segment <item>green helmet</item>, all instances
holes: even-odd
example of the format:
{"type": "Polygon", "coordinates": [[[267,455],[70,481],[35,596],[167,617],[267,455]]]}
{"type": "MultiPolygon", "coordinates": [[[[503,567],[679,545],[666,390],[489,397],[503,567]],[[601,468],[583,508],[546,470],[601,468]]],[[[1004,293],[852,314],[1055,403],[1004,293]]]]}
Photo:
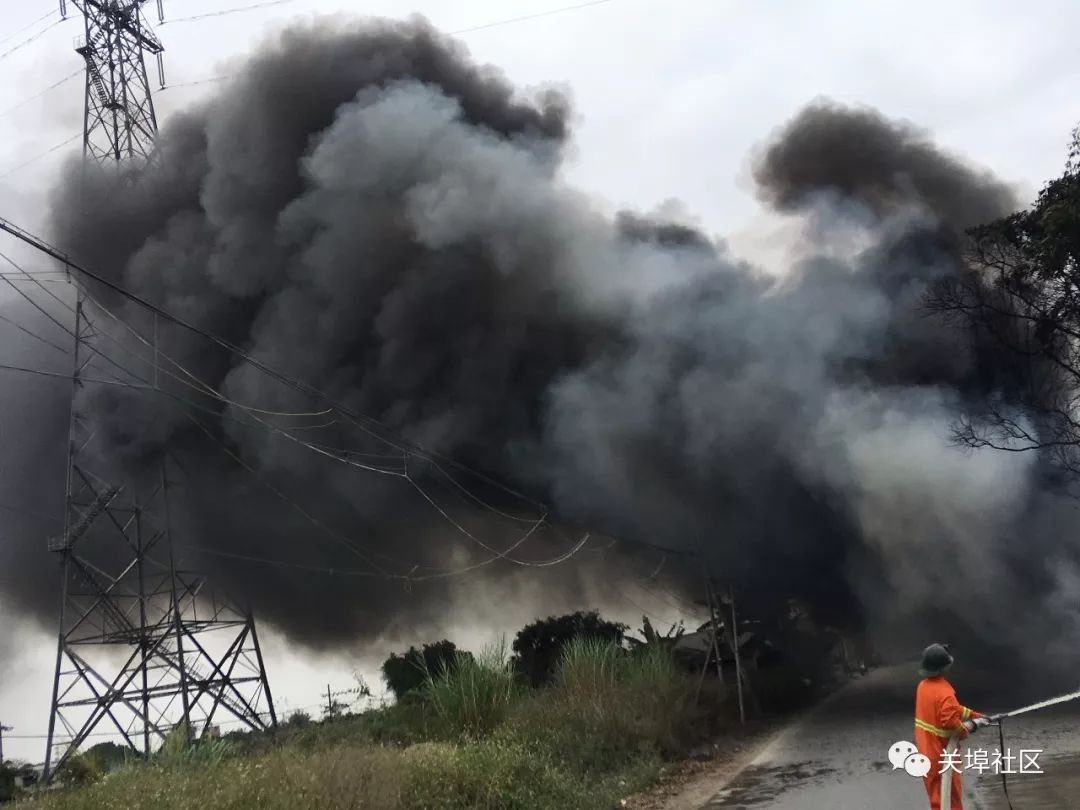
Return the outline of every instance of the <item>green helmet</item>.
{"type": "Polygon", "coordinates": [[[923,652],[921,667],[919,671],[920,677],[934,677],[942,674],[950,668],[954,660],[949,651],[948,645],[937,643],[929,645],[923,652]]]}

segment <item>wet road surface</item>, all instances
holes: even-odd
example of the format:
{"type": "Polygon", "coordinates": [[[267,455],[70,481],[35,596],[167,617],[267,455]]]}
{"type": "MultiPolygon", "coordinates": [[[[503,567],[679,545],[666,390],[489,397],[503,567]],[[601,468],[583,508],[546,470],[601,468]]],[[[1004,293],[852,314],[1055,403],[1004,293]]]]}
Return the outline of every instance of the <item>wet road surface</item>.
{"type": "MultiPolygon", "coordinates": [[[[913,739],[913,700],[917,678],[910,665],[877,670],[843,688],[785,731],[735,780],[703,806],[700,810],[915,810],[929,806],[922,780],[892,769],[886,754],[895,741],[913,739]]],[[[1048,710],[1005,722],[1005,751],[1019,757],[1021,750],[1043,749],[1038,764],[1044,774],[1023,773],[1009,776],[1009,792],[1015,810],[1080,809],[1080,705],[1064,710],[1048,710]]],[[[964,771],[965,810],[1006,810],[998,774],[964,771]]],[[[997,729],[986,729],[970,738],[969,748],[984,749],[991,760],[998,749],[997,729]]],[[[982,710],[982,705],[966,695],[962,678],[953,678],[960,700],[982,710]]],[[[992,711],[1010,707],[989,706],[992,711]]]]}
{"type": "MultiPolygon", "coordinates": [[[[1064,709],[1057,707],[1006,720],[1003,730],[1005,755],[1016,758],[1009,761],[1012,770],[1019,771],[1023,765],[1024,773],[1007,774],[1008,795],[1015,810],[1070,810],[1080,807],[1080,715],[1075,704],[1064,709]],[[1028,751],[1040,751],[1033,769],[1028,751]]],[[[989,771],[974,775],[975,810],[1008,810],[1000,775],[989,771]]],[[[989,729],[989,735],[976,746],[989,750],[992,756],[1001,749],[996,729],[989,729]]]]}

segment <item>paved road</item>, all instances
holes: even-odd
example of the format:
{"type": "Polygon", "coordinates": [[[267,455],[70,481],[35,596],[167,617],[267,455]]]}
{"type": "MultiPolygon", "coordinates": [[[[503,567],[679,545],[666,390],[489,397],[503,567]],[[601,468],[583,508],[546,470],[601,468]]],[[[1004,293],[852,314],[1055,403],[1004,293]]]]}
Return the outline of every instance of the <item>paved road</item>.
{"type": "MultiPolygon", "coordinates": [[[[706,803],[702,810],[914,810],[928,806],[922,781],[890,767],[885,754],[894,741],[911,739],[915,680],[910,665],[877,670],[845,687],[796,723],[766,748],[736,780],[706,803]]],[[[1042,748],[1046,752],[1040,762],[1045,775],[1022,774],[1011,777],[1009,789],[1016,810],[1080,807],[1080,716],[1059,711],[1038,713],[1006,725],[1006,749],[1017,755],[1021,748],[1042,748]]],[[[965,810],[1005,810],[998,776],[964,773],[965,810]]],[[[972,738],[971,746],[997,751],[997,734],[984,731],[972,738]]],[[[961,701],[967,700],[961,681],[957,681],[961,701]]]]}
{"type": "MultiPolygon", "coordinates": [[[[1062,810],[1080,807],[1080,706],[1073,704],[1067,707],[1057,707],[1007,720],[1003,728],[1005,752],[1018,759],[1012,762],[1013,769],[1019,769],[1021,752],[1025,750],[1042,751],[1037,760],[1037,767],[1043,774],[1027,773],[1007,776],[1009,796],[1015,810],[1062,810]]],[[[1008,810],[999,775],[988,772],[975,775],[973,782],[977,810],[1008,810]]],[[[1000,750],[996,732],[978,744],[992,752],[1000,750]]]]}

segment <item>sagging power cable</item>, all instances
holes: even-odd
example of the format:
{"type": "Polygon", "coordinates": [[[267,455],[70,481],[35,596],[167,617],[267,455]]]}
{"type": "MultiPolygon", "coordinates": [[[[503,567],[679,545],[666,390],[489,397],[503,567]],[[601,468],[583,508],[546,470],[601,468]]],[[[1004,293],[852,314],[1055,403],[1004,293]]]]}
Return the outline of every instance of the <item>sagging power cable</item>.
{"type": "Polygon", "coordinates": [[[374,438],[398,449],[407,450],[412,455],[429,460],[434,458],[545,511],[549,511],[548,506],[456,460],[398,437],[390,438],[379,433],[392,434],[391,429],[375,418],[362,414],[312,385],[281,372],[247,352],[235,344],[196,325],[154,304],[119,284],[77,263],[64,252],[6,219],[0,218],[0,229],[56,260],[82,277],[93,281],[184,329],[201,336],[272,378],[292,389],[323,402],[335,409],[340,415],[374,438]]]}
{"type": "MultiPolygon", "coordinates": [[[[453,459],[400,438],[388,436],[389,428],[374,418],[361,414],[310,384],[278,371],[234,344],[152,303],[141,296],[79,264],[58,248],[7,220],[0,218],[0,229],[61,263],[68,270],[97,283],[159,317],[204,338],[291,389],[323,402],[348,422],[378,441],[402,452],[425,460],[435,465],[440,461],[519,499],[540,507],[545,515],[549,512],[545,505],[453,459]]],[[[502,559],[521,565],[540,567],[556,564],[570,558],[586,544],[588,535],[566,553],[551,560],[536,563],[507,556],[517,545],[501,552],[480,541],[452,518],[427,495],[414,479],[409,479],[411,484],[457,529],[493,555],[484,565],[502,559]]],[[[391,471],[370,467],[310,444],[251,414],[263,426],[328,457],[358,467],[387,474],[391,471]]],[[[190,377],[210,394],[222,395],[177,364],[190,377]]],[[[439,470],[460,490],[467,491],[439,466],[439,470]]],[[[543,525],[544,517],[532,524],[527,536],[543,525]]],[[[502,512],[503,516],[526,522],[530,521],[502,512]]],[[[138,332],[121,319],[117,319],[130,331],[138,332]]],[[[95,302],[112,317],[117,317],[95,302]]],[[[150,344],[140,336],[143,344],[150,344]]],[[[638,544],[658,548],[650,544],[638,544]]]]}

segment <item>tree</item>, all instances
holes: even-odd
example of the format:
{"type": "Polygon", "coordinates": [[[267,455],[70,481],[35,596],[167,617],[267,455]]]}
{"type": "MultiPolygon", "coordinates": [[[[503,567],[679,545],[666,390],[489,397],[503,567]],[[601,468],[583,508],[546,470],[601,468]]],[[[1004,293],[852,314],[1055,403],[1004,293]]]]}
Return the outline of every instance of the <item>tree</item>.
{"type": "Polygon", "coordinates": [[[1071,483],[1080,479],[1080,127],[1074,130],[1064,174],[1046,184],[1031,207],[969,231],[965,258],[968,270],[939,282],[928,295],[928,307],[970,330],[976,355],[981,361],[985,387],[954,427],[956,441],[971,448],[991,448],[1015,452],[1039,451],[1049,456],[1071,483]]]}
{"type": "Polygon", "coordinates": [[[434,643],[423,645],[421,649],[410,647],[408,651],[402,655],[392,654],[386,659],[381,668],[384,681],[398,700],[404,699],[405,695],[421,687],[429,673],[435,677],[445,671],[453,671],[456,667],[460,656],[470,656],[470,653],[458,651],[455,644],[446,639],[434,643]]]}
{"type": "Polygon", "coordinates": [[[627,625],[605,621],[596,611],[580,612],[536,621],[519,631],[512,645],[514,654],[512,663],[518,674],[534,687],[546,684],[552,681],[565,644],[576,638],[592,638],[622,644],[627,625]]]}

